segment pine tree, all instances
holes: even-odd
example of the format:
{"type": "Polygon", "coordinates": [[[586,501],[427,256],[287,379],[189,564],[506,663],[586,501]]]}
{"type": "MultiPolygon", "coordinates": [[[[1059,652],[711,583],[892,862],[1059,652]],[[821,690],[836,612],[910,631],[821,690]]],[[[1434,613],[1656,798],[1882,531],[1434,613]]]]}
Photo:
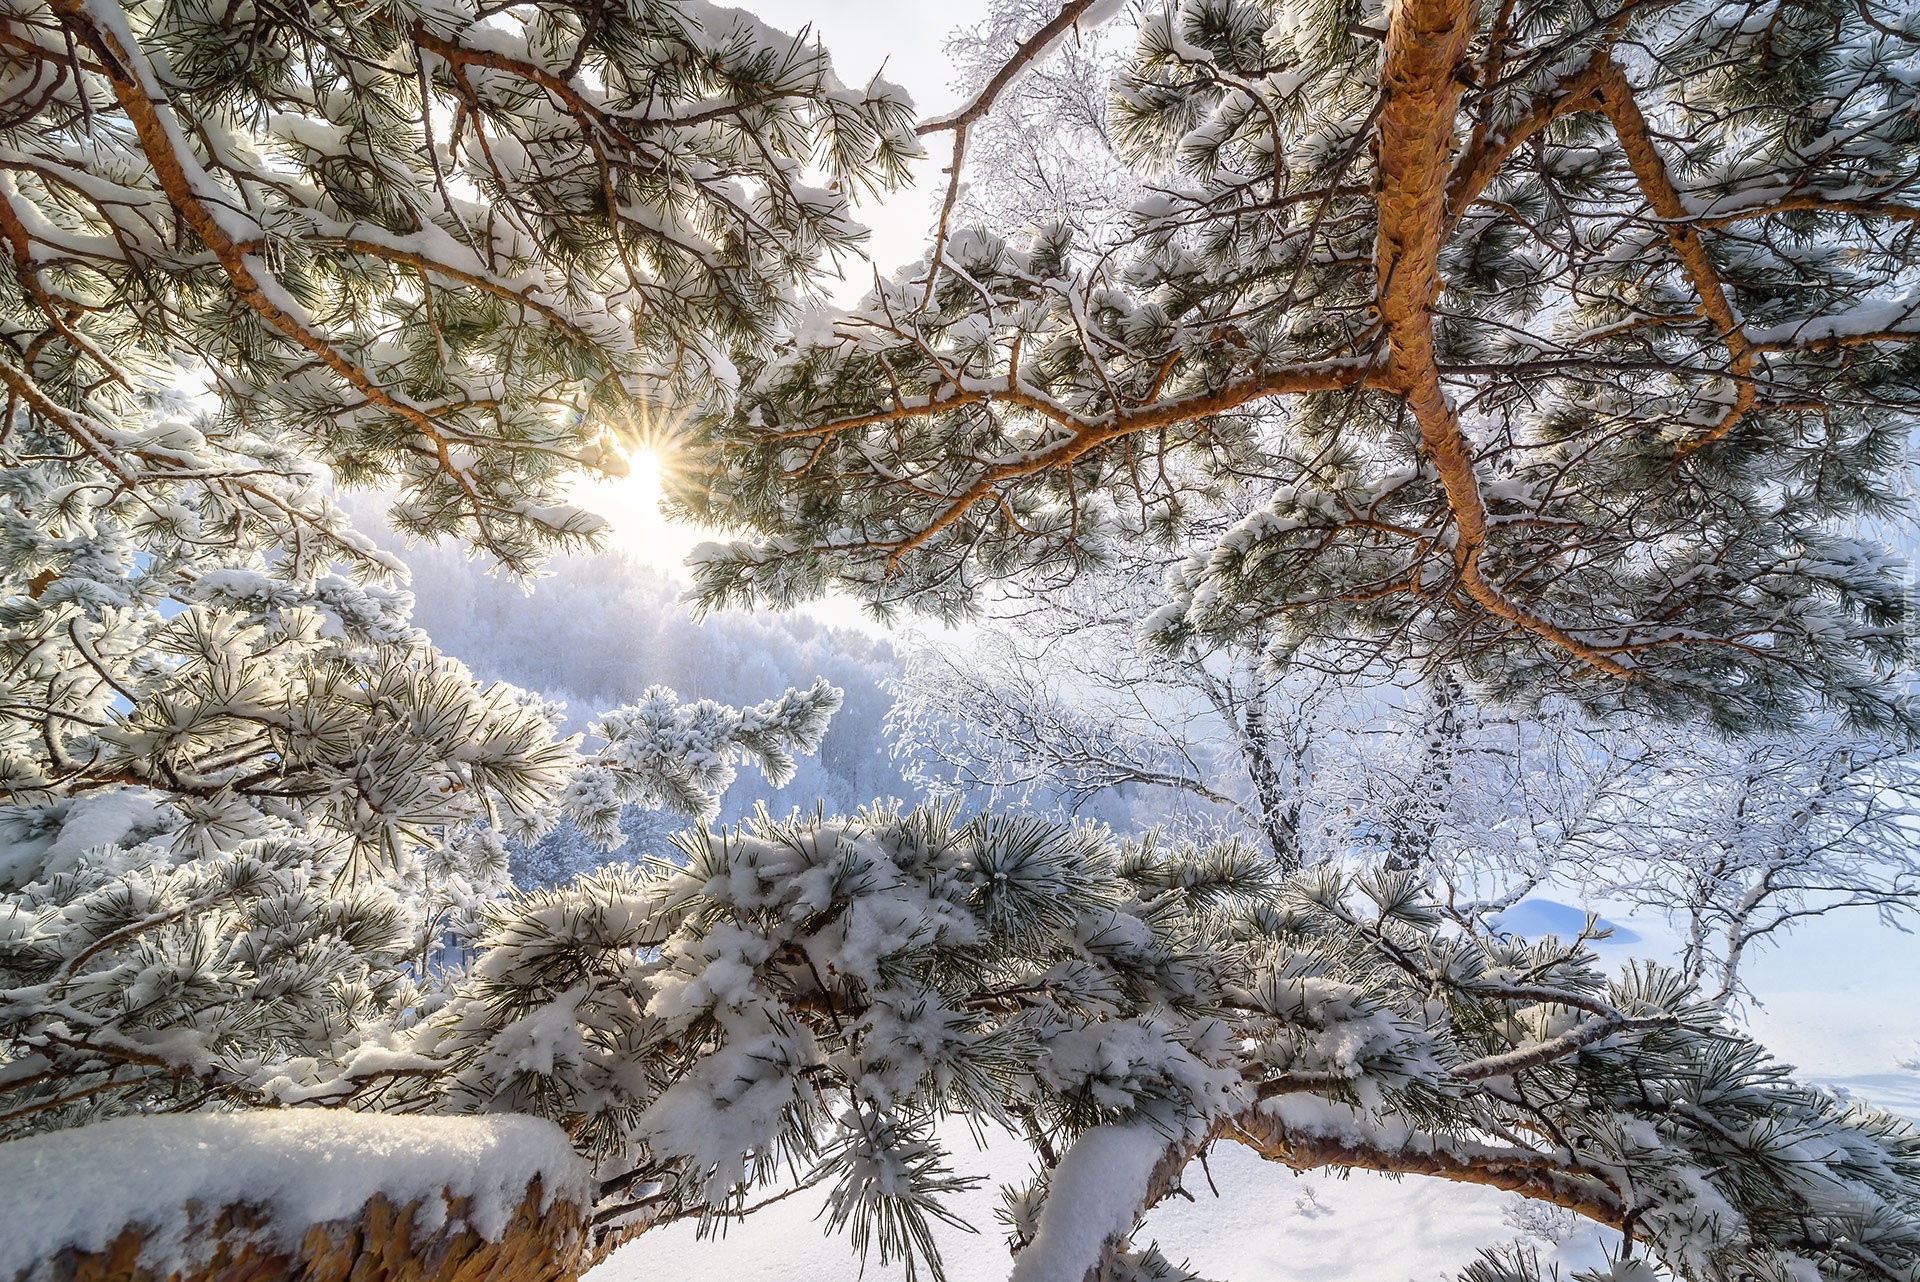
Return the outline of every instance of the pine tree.
{"type": "MultiPolygon", "coordinates": [[[[1903,653],[1890,569],[1837,525],[1881,510],[1904,411],[1904,312],[1841,304],[1900,289],[1909,78],[1886,62],[1911,18],[1863,8],[1722,14],[1408,0],[1374,28],[1360,11],[1206,0],[1148,19],[1113,94],[1132,155],[1178,174],[1109,255],[1045,229],[1031,250],[942,221],[933,253],[823,341],[784,339],[832,255],[855,246],[851,193],[893,181],[921,144],[897,89],[842,87],[819,48],[697,1],[212,6],[193,0],[31,0],[0,17],[0,328],[0,630],[5,859],[0,885],[0,1135],[78,1125],[104,1112],[288,1106],[530,1112],[557,1120],[597,1166],[602,1246],[676,1218],[739,1215],[768,1184],[813,1184],[855,1246],[938,1270],[929,1225],[953,1214],[941,1123],[958,1115],[1025,1139],[1040,1173],[1008,1202],[1018,1278],[1178,1277],[1136,1226],[1208,1143],[1241,1142],[1277,1162],[1439,1176],[1523,1192],[1616,1229],[1622,1276],[1649,1255],[1677,1277],[1906,1282],[1920,1267],[1920,1135],[1794,1083],[1680,976],[1646,965],[1607,981],[1582,939],[1529,944],[1460,928],[1412,872],[1284,877],[1243,844],[1175,848],[1037,820],[888,807],[683,833],[677,857],[510,894],[505,842],[566,817],[608,844],[630,804],[709,814],[742,760],[784,779],[840,702],[825,682],[740,710],[654,692],[595,721],[591,748],[557,738],[552,704],[474,677],[410,627],[399,565],[347,526],[330,486],[383,484],[403,534],[460,539],[515,574],[596,531],[560,489],[629,434],[697,421],[714,449],[688,502],[770,537],[706,557],[708,596],[791,596],[839,577],[877,600],[963,609],[983,576],[1075,568],[1115,536],[1179,536],[1182,487],[1278,474],[1272,502],[1187,571],[1156,630],[1168,643],[1252,627],[1457,664],[1493,693],[1701,710],[1731,727],[1788,720],[1817,698],[1866,723],[1905,716],[1873,679],[1903,653]]],[[[1070,0],[956,117],[916,127],[964,143],[997,92],[1096,6],[1070,0]]],[[[1530,1275],[1511,1254],[1476,1265],[1475,1282],[1530,1275]]]]}
{"type": "Polygon", "coordinates": [[[283,8],[51,0],[5,15],[0,255],[0,699],[0,894],[0,1128],[43,1128],[126,1110],[349,1098],[382,1038],[398,1036],[507,887],[504,839],[532,837],[562,816],[609,843],[623,806],[667,807],[701,820],[744,760],[781,783],[817,744],[840,695],[824,682],[741,711],[656,690],[594,723],[592,752],[556,732],[557,709],[536,695],[475,678],[410,625],[404,565],[352,528],[333,499],[335,485],[379,485],[395,497],[389,523],[406,536],[457,538],[517,575],[553,549],[591,545],[600,523],[560,502],[569,475],[606,465],[667,406],[725,394],[736,348],[764,339],[811,286],[816,266],[854,243],[850,189],[890,179],[913,144],[897,91],[844,89],[818,47],[700,5],[467,7],[377,4],[283,8]]]}
{"type": "Polygon", "coordinates": [[[1680,975],[1647,965],[1606,980],[1583,939],[1529,943],[1463,935],[1412,875],[1276,877],[1271,859],[1242,845],[1168,850],[1030,818],[955,820],[950,811],[873,810],[844,820],[769,820],[685,839],[683,863],[602,872],[498,908],[469,979],[411,1033],[412,1053],[447,1063],[445,1075],[389,1087],[391,1104],[444,1093],[452,1107],[533,1111],[561,1122],[602,1165],[604,1201],[595,1218],[610,1243],[678,1218],[739,1215],[770,1188],[821,1187],[830,1223],[882,1257],[927,1263],[943,1196],[962,1186],[945,1161],[941,1120],[957,1116],[1006,1128],[1032,1144],[1038,1175],[1008,1202],[1016,1278],[1122,1277],[1164,1266],[1149,1243],[1134,1242],[1136,1216],[1178,1187],[1180,1171],[1211,1143],[1238,1142],[1298,1171],[1326,1166],[1432,1176],[1516,1191],[1609,1225],[1680,1277],[1785,1277],[1810,1265],[1831,1279],[1904,1277],[1920,1258],[1920,1137],[1908,1125],[1797,1085],[1680,975]]]}
{"type": "MultiPolygon", "coordinates": [[[[1849,3],[1593,4],[1427,0],[1374,11],[1311,0],[1191,0],[1141,12],[1134,57],[1110,79],[1107,128],[1149,187],[1117,233],[1084,240],[1071,225],[942,227],[925,258],[751,367],[737,408],[709,423],[710,470],[684,507],[748,537],[703,555],[708,599],[789,601],[840,583],[880,608],[966,614],[989,582],[1098,566],[1121,541],[1159,536],[1191,556],[1153,630],[1164,646],[1273,628],[1278,653],[1311,642],[1466,675],[1473,688],[1512,702],[1560,692],[1599,712],[1625,706],[1742,729],[1788,725],[1820,703],[1865,726],[1909,722],[1884,678],[1906,651],[1901,569],[1863,529],[1892,512],[1914,401],[1916,92],[1905,69],[1920,42],[1911,6],[1849,3]],[[1208,546],[1180,547],[1190,506],[1238,485],[1261,489],[1260,507],[1208,546]]],[[[958,136],[953,192],[968,136],[1011,76],[995,77],[964,110],[921,130],[958,136]]],[[[1071,27],[1055,22],[1014,55],[1036,60],[1071,27]]]]}

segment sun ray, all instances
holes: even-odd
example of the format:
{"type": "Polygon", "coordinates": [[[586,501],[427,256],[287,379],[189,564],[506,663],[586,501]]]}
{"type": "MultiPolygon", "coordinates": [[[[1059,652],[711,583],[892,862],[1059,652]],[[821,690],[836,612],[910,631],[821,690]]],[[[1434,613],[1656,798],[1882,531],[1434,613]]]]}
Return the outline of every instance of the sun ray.
{"type": "Polygon", "coordinates": [[[608,425],[604,440],[613,459],[601,475],[584,476],[573,486],[572,501],[610,521],[612,528],[611,544],[673,574],[682,574],[685,559],[695,545],[714,536],[712,532],[692,523],[670,519],[662,507],[681,465],[681,446],[687,430],[685,415],[666,413],[644,402],[624,421],[608,425]]]}

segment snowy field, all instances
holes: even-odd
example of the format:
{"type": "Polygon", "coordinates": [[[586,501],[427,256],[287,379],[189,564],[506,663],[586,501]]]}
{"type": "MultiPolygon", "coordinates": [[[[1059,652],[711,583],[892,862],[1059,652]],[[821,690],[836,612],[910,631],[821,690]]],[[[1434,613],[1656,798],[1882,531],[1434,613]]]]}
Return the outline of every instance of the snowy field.
{"type": "MultiPolygon", "coordinates": [[[[1209,1158],[1217,1198],[1197,1164],[1187,1176],[1192,1201],[1175,1199],[1156,1210],[1148,1225],[1166,1255],[1222,1282],[1444,1282],[1481,1248],[1522,1238],[1561,1265],[1563,1276],[1603,1263],[1600,1233],[1568,1218],[1523,1211],[1518,1197],[1479,1187],[1322,1172],[1303,1176],[1264,1163],[1239,1146],[1220,1146],[1209,1158]]],[[[1813,922],[1780,950],[1753,959],[1750,978],[1762,1004],[1746,1013],[1752,1031],[1804,1077],[1920,1119],[1920,1075],[1900,1068],[1900,1061],[1920,1053],[1920,938],[1882,927],[1868,913],[1813,922]]],[[[863,1273],[842,1240],[825,1236],[818,1221],[819,1195],[807,1192],[730,1227],[724,1240],[699,1240],[691,1223],[668,1227],[632,1243],[585,1277],[586,1282],[855,1282],[863,1273]]],[[[1026,1171],[1017,1145],[1001,1144],[984,1153],[962,1151],[963,1170],[989,1177],[957,1205],[981,1232],[940,1234],[950,1282],[1003,1282],[1011,1266],[993,1211],[999,1203],[998,1182],[1013,1182],[1026,1171]]],[[[1610,917],[1638,939],[1601,946],[1609,960],[1661,955],[1673,946],[1661,923],[1610,917]]],[[[1537,934],[1575,916],[1558,905],[1525,905],[1514,927],[1537,934]]],[[[889,1282],[902,1274],[869,1261],[864,1279],[889,1282]]]]}

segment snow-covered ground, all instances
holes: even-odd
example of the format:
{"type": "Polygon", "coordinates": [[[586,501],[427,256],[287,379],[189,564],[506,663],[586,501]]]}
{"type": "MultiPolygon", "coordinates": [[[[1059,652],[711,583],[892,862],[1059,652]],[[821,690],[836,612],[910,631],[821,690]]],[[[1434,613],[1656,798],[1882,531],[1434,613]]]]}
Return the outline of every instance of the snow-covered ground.
{"type": "Polygon", "coordinates": [[[1803,1076],[1920,1120],[1920,1075],[1900,1069],[1900,1061],[1920,1054],[1920,936],[1887,929],[1865,914],[1814,922],[1779,952],[1764,955],[1752,966],[1750,980],[1763,1005],[1747,1013],[1748,1026],[1780,1059],[1796,1066],[1803,1076]]]}
{"type": "MultiPolygon", "coordinates": [[[[1219,1146],[1208,1161],[1217,1198],[1197,1165],[1186,1178],[1193,1201],[1174,1199],[1154,1212],[1149,1228],[1167,1256],[1224,1282],[1439,1282],[1453,1277],[1481,1248],[1523,1237],[1561,1265],[1563,1276],[1603,1264],[1600,1232],[1566,1218],[1521,1210],[1521,1199],[1492,1190],[1427,1180],[1395,1181],[1369,1174],[1296,1176],[1235,1146],[1219,1146]]],[[[1808,924],[1783,950],[1754,959],[1749,976],[1760,1003],[1745,1013],[1755,1035],[1806,1077],[1920,1119],[1920,1075],[1900,1069],[1899,1061],[1920,1052],[1920,938],[1880,926],[1870,915],[1858,914],[1808,924]]],[[[815,1218],[821,1197],[810,1193],[788,1199],[728,1228],[723,1240],[699,1240],[692,1224],[670,1226],[635,1241],[587,1276],[584,1282],[855,1282],[863,1273],[842,1239],[826,1237],[815,1218]]],[[[988,1178],[956,1207],[981,1230],[975,1237],[948,1230],[939,1233],[951,1282],[1003,1282],[1011,1265],[993,1211],[999,1202],[997,1184],[1022,1180],[1027,1168],[1017,1146],[1002,1142],[982,1152],[962,1152],[961,1169],[988,1178]]],[[[1672,939],[1662,923],[1613,917],[1621,937],[1600,946],[1608,960],[1671,955],[1672,939]]],[[[1531,933],[1579,914],[1543,904],[1512,924],[1531,933]]],[[[868,1261],[865,1280],[889,1282],[902,1272],[868,1261]]]]}

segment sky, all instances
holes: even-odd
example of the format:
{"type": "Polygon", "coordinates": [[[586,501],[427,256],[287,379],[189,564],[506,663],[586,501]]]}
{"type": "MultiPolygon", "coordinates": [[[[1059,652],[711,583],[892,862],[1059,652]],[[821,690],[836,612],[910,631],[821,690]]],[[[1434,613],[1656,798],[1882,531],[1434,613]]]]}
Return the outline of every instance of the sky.
{"type": "MultiPolygon", "coordinates": [[[[951,0],[932,4],[906,0],[753,0],[752,9],[764,22],[792,33],[809,27],[829,49],[842,82],[861,85],[883,69],[887,79],[907,89],[923,117],[942,113],[961,101],[943,47],[949,32],[985,18],[987,0],[951,0]]],[[[627,478],[579,481],[573,493],[573,502],[613,523],[613,544],[670,573],[680,574],[686,557],[696,545],[715,536],[697,527],[670,522],[660,515],[659,460],[645,453],[633,457],[627,478]]],[[[869,251],[874,265],[886,272],[921,255],[933,222],[947,158],[945,140],[936,139],[917,168],[915,187],[891,194],[882,205],[869,200],[857,210],[857,219],[872,231],[869,251]]],[[[831,623],[874,628],[851,601],[829,599],[806,611],[831,623]]],[[[835,301],[852,302],[871,280],[872,265],[849,262],[835,301]]]]}

